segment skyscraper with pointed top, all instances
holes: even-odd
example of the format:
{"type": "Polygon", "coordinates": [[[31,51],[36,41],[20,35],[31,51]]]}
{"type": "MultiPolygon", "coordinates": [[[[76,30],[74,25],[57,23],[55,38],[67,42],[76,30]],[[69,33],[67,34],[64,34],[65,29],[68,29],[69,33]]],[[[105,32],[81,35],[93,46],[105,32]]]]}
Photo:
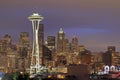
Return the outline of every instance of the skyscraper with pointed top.
{"type": "Polygon", "coordinates": [[[57,40],[57,52],[60,53],[64,52],[64,46],[65,34],[62,28],[61,27],[58,33],[57,40]]]}

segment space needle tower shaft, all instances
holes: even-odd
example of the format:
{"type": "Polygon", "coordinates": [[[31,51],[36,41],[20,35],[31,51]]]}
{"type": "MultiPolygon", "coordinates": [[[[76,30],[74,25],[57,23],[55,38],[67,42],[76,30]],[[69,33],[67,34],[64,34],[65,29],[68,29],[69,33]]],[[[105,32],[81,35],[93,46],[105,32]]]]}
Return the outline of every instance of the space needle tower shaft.
{"type": "Polygon", "coordinates": [[[33,42],[32,55],[31,60],[30,73],[32,73],[34,69],[35,72],[33,73],[38,73],[39,71],[40,66],[41,67],[39,60],[40,61],[39,47],[38,37],[39,25],[40,21],[44,20],[43,19],[43,17],[37,13],[33,13],[33,15],[29,16],[28,19],[32,22],[33,32],[33,42]]]}

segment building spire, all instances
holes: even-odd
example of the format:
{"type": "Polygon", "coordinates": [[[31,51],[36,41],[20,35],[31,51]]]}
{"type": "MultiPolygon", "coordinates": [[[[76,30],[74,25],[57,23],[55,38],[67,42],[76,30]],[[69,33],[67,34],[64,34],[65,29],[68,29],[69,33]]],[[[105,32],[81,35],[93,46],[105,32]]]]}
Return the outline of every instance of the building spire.
{"type": "Polygon", "coordinates": [[[63,29],[61,28],[60,27],[59,33],[64,33],[63,29]]]}

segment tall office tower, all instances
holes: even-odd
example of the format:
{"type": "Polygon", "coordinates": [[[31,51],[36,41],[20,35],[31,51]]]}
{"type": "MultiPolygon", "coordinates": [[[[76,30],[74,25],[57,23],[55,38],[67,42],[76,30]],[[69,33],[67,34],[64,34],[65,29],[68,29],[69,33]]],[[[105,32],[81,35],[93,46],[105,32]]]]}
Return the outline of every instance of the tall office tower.
{"type": "Polygon", "coordinates": [[[64,46],[65,34],[62,28],[61,27],[58,33],[57,40],[57,52],[60,53],[64,52],[64,46]]]}
{"type": "Polygon", "coordinates": [[[119,62],[117,62],[117,58],[118,54],[117,56],[116,52],[117,54],[115,46],[108,46],[108,51],[110,55],[111,53],[111,59],[112,57],[111,61],[112,60],[111,64],[114,65],[115,65],[119,62]]]}
{"type": "Polygon", "coordinates": [[[112,65],[112,53],[110,51],[106,51],[108,52],[103,53],[102,57],[103,63],[106,65],[110,65],[108,66],[112,65]]]}
{"type": "Polygon", "coordinates": [[[72,39],[72,43],[73,47],[74,47],[73,52],[78,52],[78,39],[75,35],[72,39]]]}
{"type": "Polygon", "coordinates": [[[27,32],[21,32],[19,40],[19,52],[21,57],[27,57],[28,55],[28,50],[30,50],[30,42],[29,33],[27,32]]]}
{"type": "Polygon", "coordinates": [[[3,38],[3,50],[6,51],[11,48],[12,43],[12,39],[10,35],[6,34],[3,38]]]}
{"type": "Polygon", "coordinates": [[[27,67],[28,69],[30,65],[30,55],[31,57],[30,53],[31,49],[30,48],[30,40],[29,33],[27,32],[21,32],[20,35],[18,47],[18,51],[19,53],[17,57],[18,58],[17,61],[18,62],[16,66],[17,66],[18,70],[23,71],[25,71],[27,67]]]}
{"type": "Polygon", "coordinates": [[[70,44],[68,39],[65,39],[64,42],[64,49],[65,53],[69,53],[70,51],[70,44]]]}
{"type": "Polygon", "coordinates": [[[42,56],[40,56],[41,54],[39,52],[39,44],[38,40],[39,36],[38,35],[39,31],[39,27],[40,25],[39,24],[41,20],[42,22],[43,18],[43,17],[37,13],[33,13],[33,15],[32,15],[29,17],[28,17],[31,22],[32,20],[33,32],[33,45],[32,54],[31,63],[30,70],[30,74],[33,73],[39,73],[41,70],[42,69],[40,63],[40,58],[42,63],[42,56]]]}
{"type": "Polygon", "coordinates": [[[49,49],[53,52],[55,52],[55,36],[48,36],[47,39],[47,45],[49,49]]]}
{"type": "Polygon", "coordinates": [[[16,50],[15,52],[16,48],[15,50],[16,46],[12,44],[12,39],[10,35],[6,34],[3,38],[4,39],[0,40],[0,52],[1,62],[3,65],[1,65],[0,64],[0,68],[4,65],[5,66],[2,68],[8,67],[5,69],[7,70],[3,72],[5,72],[14,71],[15,69],[15,61],[16,57],[15,59],[16,55],[15,56],[16,50]],[[4,59],[4,60],[1,59],[5,58],[4,59]],[[3,64],[7,64],[5,65],[3,64]]]}
{"type": "Polygon", "coordinates": [[[40,62],[40,64],[44,64],[44,58],[43,55],[44,57],[43,51],[44,39],[44,25],[43,24],[39,24],[38,37],[39,49],[40,62]]]}

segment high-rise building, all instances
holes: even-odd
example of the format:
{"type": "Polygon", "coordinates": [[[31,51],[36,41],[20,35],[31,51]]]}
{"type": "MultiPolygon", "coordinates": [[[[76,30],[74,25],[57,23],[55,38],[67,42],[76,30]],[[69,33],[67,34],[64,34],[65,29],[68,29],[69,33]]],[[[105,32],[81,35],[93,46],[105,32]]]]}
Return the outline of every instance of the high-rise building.
{"type": "Polygon", "coordinates": [[[104,53],[103,54],[103,58],[102,56],[103,60],[103,61],[105,65],[109,65],[109,66],[114,64],[115,62],[116,57],[114,56],[116,55],[115,46],[108,46],[108,48],[106,52],[104,53]]]}
{"type": "Polygon", "coordinates": [[[21,57],[27,57],[28,53],[27,53],[30,48],[30,42],[29,33],[27,32],[21,32],[19,40],[19,46],[18,44],[19,48],[19,52],[21,57]]]}
{"type": "Polygon", "coordinates": [[[108,46],[108,50],[107,51],[109,54],[111,58],[110,57],[110,61],[108,58],[109,62],[111,61],[111,64],[114,65],[119,65],[120,64],[119,61],[120,56],[119,52],[116,52],[116,47],[114,46],[108,46]]]}
{"type": "Polygon", "coordinates": [[[30,45],[30,40],[29,33],[27,32],[21,32],[20,35],[18,47],[18,51],[19,53],[17,57],[17,58],[16,62],[17,61],[16,65],[17,67],[16,68],[20,71],[25,71],[28,67],[29,69],[30,63],[30,55],[31,57],[30,52],[31,52],[30,45]]]}
{"type": "Polygon", "coordinates": [[[64,42],[64,51],[65,53],[69,53],[70,51],[70,44],[68,39],[65,39],[64,42]]]}
{"type": "Polygon", "coordinates": [[[47,46],[51,51],[55,52],[55,36],[48,36],[47,39],[47,46]]]}
{"type": "Polygon", "coordinates": [[[112,65],[120,65],[119,58],[120,60],[120,52],[114,52],[116,53],[112,54],[112,65]]]}
{"type": "Polygon", "coordinates": [[[43,64],[47,66],[49,65],[47,65],[52,59],[52,52],[48,47],[44,46],[43,47],[44,59],[43,57],[44,61],[43,59],[44,63],[43,64]]]}
{"type": "Polygon", "coordinates": [[[10,35],[8,34],[7,34],[2,38],[4,39],[0,40],[0,59],[1,61],[0,66],[0,70],[4,71],[5,72],[10,72],[15,71],[16,66],[15,62],[16,63],[15,59],[16,60],[17,49],[16,45],[13,45],[12,43],[12,39],[10,35]]]}
{"type": "Polygon", "coordinates": [[[62,28],[61,27],[58,33],[57,40],[57,52],[60,53],[64,52],[64,46],[65,34],[62,28]]]}
{"type": "Polygon", "coordinates": [[[78,52],[78,39],[75,35],[72,39],[72,44],[74,48],[73,50],[74,52],[78,52]]]}
{"type": "Polygon", "coordinates": [[[38,37],[39,49],[40,62],[40,64],[44,64],[44,56],[43,51],[44,39],[44,25],[43,24],[39,24],[38,37]]]}
{"type": "Polygon", "coordinates": [[[11,48],[12,40],[11,36],[7,34],[3,37],[2,44],[2,50],[3,48],[2,52],[4,52],[11,48]]]}
{"type": "Polygon", "coordinates": [[[108,66],[112,65],[112,53],[110,51],[106,51],[108,52],[103,53],[102,59],[103,57],[103,63],[106,65],[110,65],[108,66]]]}

